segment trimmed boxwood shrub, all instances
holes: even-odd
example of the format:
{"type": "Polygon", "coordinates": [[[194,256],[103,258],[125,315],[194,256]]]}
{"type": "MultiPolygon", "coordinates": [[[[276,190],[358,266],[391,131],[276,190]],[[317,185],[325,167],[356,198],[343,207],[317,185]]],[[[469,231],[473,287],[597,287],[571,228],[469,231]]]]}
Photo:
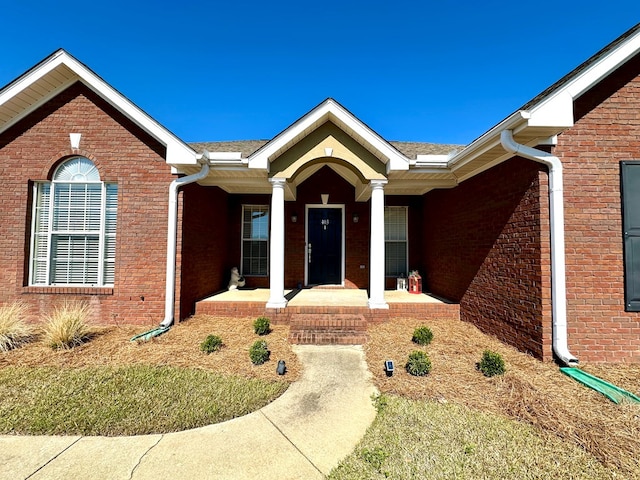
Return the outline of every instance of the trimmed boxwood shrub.
{"type": "Polygon", "coordinates": [[[414,330],[412,340],[415,343],[421,345],[426,345],[430,344],[433,338],[433,334],[430,328],[426,326],[420,326],[414,330]]]}
{"type": "Polygon", "coordinates": [[[405,366],[408,373],[415,376],[424,376],[431,372],[432,367],[430,359],[426,353],[422,351],[412,351],[409,356],[408,361],[405,366]]]}
{"type": "Polygon", "coordinates": [[[492,377],[496,375],[504,374],[506,370],[504,360],[500,354],[489,350],[485,350],[481,359],[478,364],[478,368],[484,375],[488,377],[492,377]]]}
{"type": "Polygon", "coordinates": [[[267,342],[260,340],[258,340],[250,347],[249,354],[251,360],[254,365],[260,365],[264,363],[268,360],[270,356],[270,352],[267,347],[267,342]]]}
{"type": "Polygon", "coordinates": [[[259,317],[253,322],[253,327],[256,334],[261,335],[265,335],[271,332],[270,326],[270,322],[269,318],[265,317],[259,317]]]}
{"type": "Polygon", "coordinates": [[[221,337],[214,335],[210,335],[200,344],[200,350],[208,354],[220,350],[223,344],[221,337]]]}

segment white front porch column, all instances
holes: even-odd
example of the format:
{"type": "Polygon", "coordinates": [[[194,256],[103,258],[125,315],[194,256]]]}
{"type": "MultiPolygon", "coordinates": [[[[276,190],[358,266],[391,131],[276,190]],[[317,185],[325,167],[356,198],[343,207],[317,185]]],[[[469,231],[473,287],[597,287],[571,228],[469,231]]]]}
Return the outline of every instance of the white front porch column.
{"type": "Polygon", "coordinates": [[[271,218],[270,249],[270,297],[266,306],[268,308],[283,308],[287,306],[287,301],[284,296],[284,260],[285,248],[284,244],[285,238],[284,203],[284,186],[287,179],[273,178],[270,181],[272,185],[272,197],[270,214],[271,218]]]}
{"type": "Polygon", "coordinates": [[[370,185],[372,190],[371,195],[371,218],[370,259],[370,283],[369,287],[370,295],[368,302],[369,308],[374,309],[388,309],[389,307],[384,298],[385,282],[385,244],[384,221],[384,185],[388,182],[385,180],[371,180],[370,185]]]}

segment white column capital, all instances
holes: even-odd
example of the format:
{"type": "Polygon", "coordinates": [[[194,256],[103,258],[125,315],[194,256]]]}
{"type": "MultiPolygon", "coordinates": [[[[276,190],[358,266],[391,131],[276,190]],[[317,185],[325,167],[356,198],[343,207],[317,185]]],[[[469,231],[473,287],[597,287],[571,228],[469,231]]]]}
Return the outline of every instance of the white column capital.
{"type": "Polygon", "coordinates": [[[272,186],[273,189],[280,188],[282,189],[286,183],[287,180],[284,178],[273,177],[268,179],[272,186]]]}
{"type": "Polygon", "coordinates": [[[369,185],[372,190],[384,189],[384,187],[388,182],[388,180],[384,179],[375,179],[370,181],[369,185]]]}

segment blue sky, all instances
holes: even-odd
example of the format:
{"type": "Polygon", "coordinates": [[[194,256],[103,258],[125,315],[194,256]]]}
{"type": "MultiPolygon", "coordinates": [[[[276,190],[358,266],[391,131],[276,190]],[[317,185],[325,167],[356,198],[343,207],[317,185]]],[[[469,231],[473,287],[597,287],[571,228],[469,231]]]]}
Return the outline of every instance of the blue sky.
{"type": "Polygon", "coordinates": [[[121,0],[107,2],[34,0],[2,6],[0,85],[5,85],[57,49],[64,48],[184,141],[270,139],[329,96],[333,97],[387,140],[467,144],[640,21],[639,0],[502,2],[492,1],[368,1],[330,0],[322,2],[280,1],[188,1],[177,2],[121,0]]]}

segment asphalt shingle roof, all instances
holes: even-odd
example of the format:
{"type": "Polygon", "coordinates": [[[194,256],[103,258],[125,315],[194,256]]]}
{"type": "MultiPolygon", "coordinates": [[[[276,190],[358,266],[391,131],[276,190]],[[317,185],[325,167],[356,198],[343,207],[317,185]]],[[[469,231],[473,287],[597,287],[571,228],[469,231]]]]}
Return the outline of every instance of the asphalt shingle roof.
{"type": "MultiPolygon", "coordinates": [[[[269,140],[247,140],[245,141],[205,142],[197,142],[189,143],[189,146],[198,152],[201,152],[206,149],[210,152],[240,152],[244,159],[266,144],[269,140]]],[[[461,150],[464,146],[460,145],[440,144],[417,142],[401,142],[391,141],[390,144],[410,159],[416,159],[417,155],[438,154],[448,154],[452,152],[461,150]]]]}

